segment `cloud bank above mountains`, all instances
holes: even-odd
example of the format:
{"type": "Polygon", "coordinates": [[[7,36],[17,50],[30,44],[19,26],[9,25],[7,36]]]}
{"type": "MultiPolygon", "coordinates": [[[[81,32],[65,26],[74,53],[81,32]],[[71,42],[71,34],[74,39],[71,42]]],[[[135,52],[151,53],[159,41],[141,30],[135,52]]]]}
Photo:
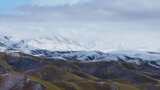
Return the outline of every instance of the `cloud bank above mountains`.
{"type": "Polygon", "coordinates": [[[67,5],[73,5],[81,3],[85,3],[90,1],[92,0],[33,0],[31,1],[32,5],[41,6],[54,6],[67,5]]]}
{"type": "Polygon", "coordinates": [[[42,36],[47,36],[52,37],[53,34],[60,34],[85,44],[91,43],[90,47],[91,46],[96,46],[95,50],[96,49],[104,50],[115,49],[136,49],[155,50],[159,50],[160,44],[158,38],[160,38],[160,1],[158,0],[117,0],[29,0],[29,2],[17,5],[6,13],[0,14],[0,31],[4,33],[8,33],[16,36],[26,38],[42,36]],[[32,33],[34,35],[29,35],[32,33]]]}
{"type": "MultiPolygon", "coordinates": [[[[20,5],[19,4],[11,12],[15,14],[12,16],[12,19],[17,19],[21,20],[26,19],[30,21],[52,21],[56,19],[57,20],[64,20],[62,21],[69,20],[73,21],[72,20],[78,21],[82,20],[87,21],[106,21],[104,22],[111,21],[117,21],[121,20],[122,21],[126,20],[131,21],[136,20],[140,21],[143,20],[153,20],[158,21],[160,18],[160,1],[158,0],[122,0],[124,1],[116,0],[29,0],[28,3],[20,5]]],[[[17,0],[17,2],[19,2],[19,0],[17,0]]],[[[16,0],[15,1],[15,5],[16,3],[16,1],[16,0]]],[[[7,14],[6,18],[8,16],[7,14]]]]}

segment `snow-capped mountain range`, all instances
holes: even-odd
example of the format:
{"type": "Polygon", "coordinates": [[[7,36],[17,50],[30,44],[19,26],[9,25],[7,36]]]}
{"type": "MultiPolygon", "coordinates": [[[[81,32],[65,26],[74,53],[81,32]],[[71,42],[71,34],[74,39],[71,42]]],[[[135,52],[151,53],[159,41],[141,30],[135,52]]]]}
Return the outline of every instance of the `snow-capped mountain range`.
{"type": "Polygon", "coordinates": [[[112,61],[123,60],[121,61],[133,62],[138,64],[143,61],[156,61],[156,65],[160,65],[160,53],[158,52],[139,51],[128,50],[107,52],[95,51],[87,51],[87,48],[83,47],[84,46],[75,41],[71,40],[68,39],[61,36],[54,36],[54,38],[46,38],[30,39],[22,40],[18,39],[8,36],[2,36],[1,34],[0,39],[0,51],[3,52],[21,52],[32,55],[37,56],[55,59],[64,60],[71,60],[90,61],[112,61]]]}
{"type": "Polygon", "coordinates": [[[41,38],[29,39],[18,39],[14,37],[8,36],[4,36],[0,35],[0,43],[1,49],[0,49],[1,51],[6,50],[8,50],[13,49],[18,51],[27,52],[31,50],[40,49],[55,51],[74,51],[79,50],[77,51],[85,50],[86,48],[77,42],[66,38],[62,36],[58,35],[59,36],[54,36],[53,38],[45,37],[43,38],[39,37],[41,38]]]}

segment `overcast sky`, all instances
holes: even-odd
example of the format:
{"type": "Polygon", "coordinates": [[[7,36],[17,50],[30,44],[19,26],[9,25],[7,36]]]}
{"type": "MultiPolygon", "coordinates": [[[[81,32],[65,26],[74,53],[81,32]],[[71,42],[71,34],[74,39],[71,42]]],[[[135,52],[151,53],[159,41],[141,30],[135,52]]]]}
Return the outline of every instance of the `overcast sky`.
{"type": "Polygon", "coordinates": [[[160,0],[0,0],[0,32],[10,34],[14,36],[25,38],[44,36],[52,37],[55,34],[60,34],[68,38],[74,39],[76,41],[81,42],[85,44],[92,44],[94,49],[98,50],[121,49],[129,49],[156,50],[160,51],[160,39],[159,41],[160,35],[160,0]]]}

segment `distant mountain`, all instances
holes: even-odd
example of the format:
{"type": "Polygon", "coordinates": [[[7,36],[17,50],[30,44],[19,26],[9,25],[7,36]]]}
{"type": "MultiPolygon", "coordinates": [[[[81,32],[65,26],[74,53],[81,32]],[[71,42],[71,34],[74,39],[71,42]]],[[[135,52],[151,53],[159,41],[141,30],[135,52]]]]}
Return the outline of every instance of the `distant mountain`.
{"type": "Polygon", "coordinates": [[[71,40],[59,35],[58,36],[56,35],[51,38],[47,37],[40,38],[30,39],[18,39],[13,37],[0,35],[0,48],[1,48],[0,50],[15,50],[24,52],[37,49],[43,49],[53,51],[73,51],[71,50],[75,51],[78,50],[78,51],[82,50],[86,50],[86,48],[84,46],[77,42],[73,40],[71,40]]]}
{"type": "Polygon", "coordinates": [[[86,62],[91,62],[108,61],[116,61],[123,60],[123,61],[136,63],[138,64],[143,61],[148,62],[157,62],[153,66],[159,67],[160,63],[160,53],[156,52],[138,51],[129,50],[123,51],[115,51],[104,53],[106,52],[96,51],[82,51],[87,49],[77,42],[73,41],[61,36],[54,36],[54,38],[50,38],[44,37],[46,38],[31,39],[23,40],[14,38],[10,36],[5,36],[1,35],[0,38],[0,51],[3,52],[20,52],[28,54],[35,56],[48,58],[52,59],[67,60],[74,60],[86,62]]]}
{"type": "Polygon", "coordinates": [[[40,57],[43,57],[52,59],[56,60],[59,59],[57,60],[73,61],[90,62],[95,62],[112,61],[122,61],[130,63],[133,63],[139,65],[144,63],[148,63],[151,66],[158,68],[160,68],[160,53],[154,52],[137,51],[118,51],[110,52],[106,53],[98,51],[53,51],[53,52],[45,50],[32,50],[32,55],[40,57]]]}
{"type": "Polygon", "coordinates": [[[0,39],[0,90],[160,90],[160,53],[152,51],[153,52],[133,50],[117,51],[108,52],[96,51],[91,51],[84,47],[80,44],[76,42],[65,38],[60,36],[56,36],[53,38],[46,38],[30,39],[24,40],[18,39],[8,36],[2,36],[1,34],[0,39]]]}

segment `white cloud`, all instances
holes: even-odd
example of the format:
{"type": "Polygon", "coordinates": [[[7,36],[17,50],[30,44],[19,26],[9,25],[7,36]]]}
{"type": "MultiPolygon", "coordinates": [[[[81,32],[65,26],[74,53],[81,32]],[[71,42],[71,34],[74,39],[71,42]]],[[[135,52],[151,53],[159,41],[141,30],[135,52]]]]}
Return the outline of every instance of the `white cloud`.
{"type": "Polygon", "coordinates": [[[35,20],[40,21],[38,20],[46,21],[50,20],[51,21],[56,20],[61,21],[59,20],[66,21],[70,21],[74,20],[79,21],[101,21],[105,22],[110,21],[126,21],[124,20],[132,21],[136,21],[136,20],[140,21],[144,21],[148,20],[150,23],[150,19],[152,21],[158,21],[160,18],[160,1],[158,0],[113,0],[33,0],[31,6],[26,6],[18,8],[19,12],[24,13],[25,16],[26,14],[27,20],[35,20]],[[83,2],[87,2],[88,3],[83,3],[83,2]]]}
{"type": "Polygon", "coordinates": [[[41,6],[53,6],[66,5],[72,5],[83,2],[87,2],[90,0],[32,0],[32,4],[34,5],[41,6]]]}

